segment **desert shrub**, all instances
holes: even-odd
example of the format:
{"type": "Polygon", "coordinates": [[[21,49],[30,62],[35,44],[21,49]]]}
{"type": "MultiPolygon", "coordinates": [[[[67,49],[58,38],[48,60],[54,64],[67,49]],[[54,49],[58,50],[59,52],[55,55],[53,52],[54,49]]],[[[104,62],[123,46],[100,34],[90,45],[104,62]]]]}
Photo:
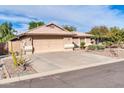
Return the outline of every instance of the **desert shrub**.
{"type": "Polygon", "coordinates": [[[13,61],[15,66],[18,66],[17,59],[17,58],[14,52],[13,51],[11,52],[13,61]]]}
{"type": "Polygon", "coordinates": [[[113,42],[109,41],[105,41],[107,42],[103,42],[103,45],[107,48],[111,47],[113,44],[113,42]]]}
{"type": "Polygon", "coordinates": [[[11,54],[13,61],[14,65],[17,66],[18,66],[17,59],[17,58],[14,51],[13,50],[12,43],[11,46],[11,54]]]}
{"type": "Polygon", "coordinates": [[[97,48],[97,46],[95,45],[89,45],[88,48],[88,50],[96,50],[97,48]]]}
{"type": "Polygon", "coordinates": [[[27,65],[28,66],[26,62],[26,60],[20,52],[19,56],[16,56],[14,52],[10,53],[12,54],[12,58],[15,66],[18,67],[23,67],[23,71],[26,70],[27,65]]]}
{"type": "Polygon", "coordinates": [[[107,48],[117,48],[121,46],[121,44],[114,43],[109,41],[105,41],[107,42],[103,42],[103,45],[107,48]]]}
{"type": "Polygon", "coordinates": [[[103,45],[89,45],[88,48],[88,50],[104,50],[105,48],[105,46],[103,45]]]}
{"type": "Polygon", "coordinates": [[[103,45],[97,45],[97,50],[104,50],[105,48],[105,46],[103,45]]]}
{"type": "Polygon", "coordinates": [[[19,56],[17,59],[17,62],[19,66],[22,65],[23,65],[27,62],[25,62],[25,58],[23,56],[22,51],[20,51],[19,56]]]}
{"type": "Polygon", "coordinates": [[[83,49],[85,47],[85,43],[86,42],[82,41],[80,43],[80,48],[83,49]]]}
{"type": "Polygon", "coordinates": [[[19,67],[19,66],[23,66],[24,70],[26,69],[26,61],[22,55],[22,51],[21,50],[20,55],[18,58],[13,50],[12,43],[11,46],[11,53],[14,65],[14,66],[19,67]]]}

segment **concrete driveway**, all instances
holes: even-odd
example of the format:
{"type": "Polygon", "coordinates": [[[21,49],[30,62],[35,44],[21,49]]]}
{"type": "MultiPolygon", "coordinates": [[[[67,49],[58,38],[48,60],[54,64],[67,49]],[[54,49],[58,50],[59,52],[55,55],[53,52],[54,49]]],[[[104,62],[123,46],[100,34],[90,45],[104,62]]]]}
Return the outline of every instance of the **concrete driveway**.
{"type": "Polygon", "coordinates": [[[32,65],[34,69],[38,72],[43,72],[56,71],[62,69],[67,69],[77,67],[86,66],[84,65],[89,65],[97,63],[102,63],[106,62],[106,63],[110,61],[114,61],[117,60],[109,57],[107,57],[98,55],[92,54],[88,52],[83,52],[75,51],[77,52],[72,51],[70,52],[63,52],[47,53],[37,54],[33,55],[32,60],[32,65]]]}

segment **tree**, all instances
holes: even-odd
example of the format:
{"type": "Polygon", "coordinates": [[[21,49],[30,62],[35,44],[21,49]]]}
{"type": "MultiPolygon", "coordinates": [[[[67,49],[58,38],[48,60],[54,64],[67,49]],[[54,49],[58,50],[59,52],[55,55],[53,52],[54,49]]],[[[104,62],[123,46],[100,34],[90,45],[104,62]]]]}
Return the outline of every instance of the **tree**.
{"type": "Polygon", "coordinates": [[[9,40],[15,36],[14,33],[16,32],[12,27],[12,23],[8,22],[5,22],[1,24],[0,27],[0,42],[5,42],[9,40]]]}
{"type": "Polygon", "coordinates": [[[107,35],[109,31],[109,29],[105,26],[96,26],[94,27],[90,30],[91,31],[87,33],[92,34],[95,36],[92,38],[96,39],[96,43],[98,43],[102,41],[107,38],[108,38],[107,35]]]}
{"type": "Polygon", "coordinates": [[[40,26],[45,25],[45,23],[40,21],[36,22],[35,21],[31,21],[30,23],[29,21],[29,28],[27,29],[32,29],[37,27],[40,26]]]}
{"type": "Polygon", "coordinates": [[[72,32],[77,30],[76,27],[68,25],[63,25],[63,28],[69,31],[70,32],[72,32]]]}
{"type": "Polygon", "coordinates": [[[124,29],[121,29],[117,27],[111,27],[108,35],[110,41],[112,41],[114,43],[119,44],[123,42],[124,42],[124,29]]]}

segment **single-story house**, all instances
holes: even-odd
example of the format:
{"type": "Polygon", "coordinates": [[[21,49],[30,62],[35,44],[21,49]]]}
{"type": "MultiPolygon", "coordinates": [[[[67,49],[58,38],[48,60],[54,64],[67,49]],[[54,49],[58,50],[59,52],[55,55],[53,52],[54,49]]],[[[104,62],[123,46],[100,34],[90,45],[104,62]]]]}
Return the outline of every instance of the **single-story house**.
{"type": "Polygon", "coordinates": [[[13,50],[16,52],[22,51],[21,50],[27,54],[28,53],[40,53],[47,52],[64,51],[69,51],[74,49],[75,47],[75,45],[79,47],[80,47],[80,42],[83,41],[87,44],[85,45],[90,45],[91,43],[91,37],[92,35],[79,32],[70,32],[60,26],[57,25],[53,23],[49,23],[49,24],[37,27],[37,28],[32,29],[27,32],[23,33],[19,35],[15,38],[14,38],[8,42],[9,47],[9,51],[12,44],[13,48],[13,50]]]}

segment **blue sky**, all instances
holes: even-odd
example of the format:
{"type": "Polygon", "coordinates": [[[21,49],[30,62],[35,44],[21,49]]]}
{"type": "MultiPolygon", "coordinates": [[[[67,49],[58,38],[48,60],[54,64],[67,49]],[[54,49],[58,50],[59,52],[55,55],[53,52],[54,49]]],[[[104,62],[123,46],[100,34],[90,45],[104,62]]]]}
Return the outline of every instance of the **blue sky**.
{"type": "Polygon", "coordinates": [[[105,25],[109,27],[115,26],[122,27],[120,28],[124,27],[124,6],[118,6],[120,5],[114,6],[94,6],[96,5],[88,6],[81,5],[73,6],[37,6],[33,6],[29,5],[31,6],[0,6],[0,23],[7,21],[12,22],[13,25],[15,29],[19,31],[19,33],[27,31],[28,27],[28,23],[31,21],[43,21],[46,23],[53,22],[60,25],[71,25],[77,27],[77,30],[81,32],[85,32],[89,31],[92,27],[101,25],[105,25]]]}

